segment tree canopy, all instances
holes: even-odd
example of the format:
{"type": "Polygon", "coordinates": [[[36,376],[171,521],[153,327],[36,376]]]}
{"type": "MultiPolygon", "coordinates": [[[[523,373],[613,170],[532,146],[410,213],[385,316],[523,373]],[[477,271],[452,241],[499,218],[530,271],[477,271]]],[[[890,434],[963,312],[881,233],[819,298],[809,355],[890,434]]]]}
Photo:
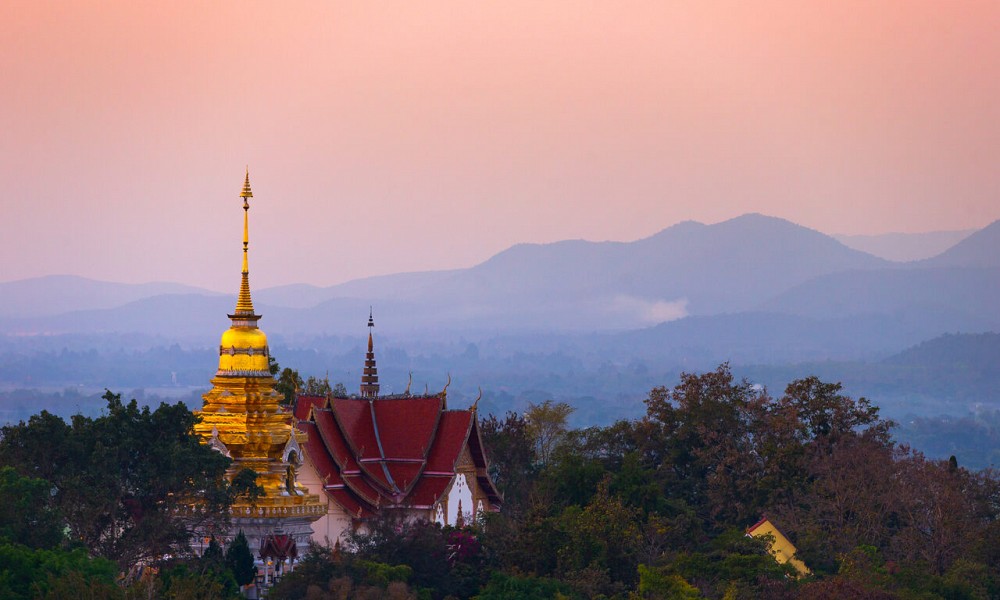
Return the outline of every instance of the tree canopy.
{"type": "MultiPolygon", "coordinates": [[[[971,471],[955,461],[934,461],[892,440],[892,427],[866,399],[846,397],[839,385],[810,377],[791,382],[779,395],[735,377],[725,364],[708,373],[683,374],[676,386],[651,389],[644,418],[577,430],[566,424],[572,408],[552,401],[501,417],[487,415],[480,424],[491,473],[505,500],[499,513],[484,514],[460,528],[402,519],[391,510],[354,531],[336,548],[315,548],[272,591],[270,598],[611,598],[622,600],[681,598],[973,600],[1000,598],[1000,478],[993,470],[971,471]],[[790,539],[813,574],[802,577],[768,553],[769,540],[746,536],[746,528],[765,515],[790,539]]],[[[1,597],[64,597],[89,588],[92,597],[123,598],[110,575],[118,566],[166,551],[184,553],[183,525],[172,525],[164,504],[199,497],[218,507],[253,488],[253,477],[236,477],[239,486],[224,483],[225,458],[186,438],[193,416],[169,406],[141,410],[109,393],[107,414],[95,419],[76,417],[68,424],[45,412],[0,433],[0,552],[7,564],[18,565],[14,576],[0,575],[1,597]],[[165,527],[149,534],[146,522],[165,527]],[[198,468],[174,460],[202,463],[198,468]]],[[[210,541],[204,558],[165,561],[151,597],[225,597],[234,593],[242,545],[233,543],[226,552],[210,541]]]]}
{"type": "Polygon", "coordinates": [[[933,461],[892,441],[891,426],[866,399],[845,396],[840,386],[811,377],[791,382],[778,397],[761,387],[734,378],[726,364],[708,373],[682,375],[677,385],[650,390],[643,419],[575,430],[565,424],[569,409],[554,410],[556,402],[529,407],[525,414],[489,415],[480,422],[491,473],[505,498],[501,513],[485,515],[465,529],[478,543],[478,560],[461,565],[424,561],[445,552],[448,528],[427,525],[423,530],[391,523],[375,525],[344,549],[345,560],[373,560],[436,576],[410,577],[411,587],[432,597],[529,598],[860,598],[999,598],[1000,586],[1000,482],[993,471],[972,472],[947,461],[933,461]],[[779,564],[768,552],[769,540],[747,537],[746,529],[766,514],[793,542],[814,575],[800,578],[791,566],[779,564]],[[479,589],[450,587],[452,579],[478,582],[479,589]]]}
{"type": "Polygon", "coordinates": [[[3,427],[0,442],[0,464],[10,466],[23,476],[42,479],[50,484],[52,508],[60,514],[66,526],[69,538],[94,554],[117,562],[123,568],[165,555],[186,553],[194,531],[223,521],[236,492],[224,478],[230,460],[201,443],[191,432],[196,417],[182,404],[162,404],[155,410],[140,408],[135,400],[123,404],[120,395],[106,392],[107,412],[96,418],[75,415],[69,423],[44,411],[19,424],[3,427]],[[191,510],[178,511],[181,506],[191,510]]]}

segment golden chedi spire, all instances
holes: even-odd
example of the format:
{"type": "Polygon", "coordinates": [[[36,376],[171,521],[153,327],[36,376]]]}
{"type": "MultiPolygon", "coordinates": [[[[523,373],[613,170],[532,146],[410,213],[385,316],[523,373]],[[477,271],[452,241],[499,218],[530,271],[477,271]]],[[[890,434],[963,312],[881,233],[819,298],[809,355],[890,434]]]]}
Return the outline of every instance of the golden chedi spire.
{"type": "Polygon", "coordinates": [[[248,261],[249,233],[248,219],[249,199],[253,197],[247,168],[244,184],[239,197],[243,199],[244,220],[242,250],[243,250],[241,280],[235,311],[229,317],[232,321],[232,325],[222,336],[220,343],[220,355],[218,376],[239,376],[270,377],[268,356],[269,352],[266,335],[258,328],[257,322],[262,316],[255,314],[250,291],[248,261]]]}
{"type": "Polygon", "coordinates": [[[248,167],[247,167],[245,179],[240,196],[243,200],[244,218],[243,247],[242,276],[235,314],[248,314],[252,315],[254,311],[250,294],[248,264],[248,215],[249,205],[248,200],[253,197],[250,185],[248,167]]]}

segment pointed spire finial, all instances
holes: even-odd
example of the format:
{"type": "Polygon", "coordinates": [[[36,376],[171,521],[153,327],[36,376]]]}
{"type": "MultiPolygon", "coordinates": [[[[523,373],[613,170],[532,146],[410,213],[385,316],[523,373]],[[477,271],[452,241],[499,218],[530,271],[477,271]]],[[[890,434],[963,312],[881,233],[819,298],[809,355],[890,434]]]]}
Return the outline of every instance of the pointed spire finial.
{"type": "Polygon", "coordinates": [[[243,198],[244,220],[243,252],[242,273],[241,283],[236,308],[236,314],[253,314],[254,310],[251,299],[248,272],[248,247],[249,243],[248,228],[248,215],[249,205],[248,200],[252,195],[249,180],[249,172],[247,167],[244,185],[240,197],[243,198]]]}
{"type": "Polygon", "coordinates": [[[242,190],[239,196],[245,199],[253,197],[250,184],[249,177],[249,171],[247,165],[245,179],[242,190]]]}
{"type": "Polygon", "coordinates": [[[362,397],[377,397],[380,387],[378,381],[377,369],[373,346],[372,328],[374,327],[373,314],[371,305],[368,323],[369,330],[368,345],[364,369],[362,377],[361,392],[362,397]]]}

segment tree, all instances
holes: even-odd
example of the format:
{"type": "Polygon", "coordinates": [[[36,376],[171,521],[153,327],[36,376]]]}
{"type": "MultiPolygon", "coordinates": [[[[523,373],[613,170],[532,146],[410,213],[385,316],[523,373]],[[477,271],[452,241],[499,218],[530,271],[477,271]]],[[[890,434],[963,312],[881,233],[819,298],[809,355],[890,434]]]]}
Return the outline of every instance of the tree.
{"type": "Polygon", "coordinates": [[[60,517],[52,505],[52,484],[44,480],[20,476],[12,466],[0,467],[0,540],[23,545],[33,548],[53,548],[59,545],[64,539],[60,517]]]}
{"type": "Polygon", "coordinates": [[[555,403],[550,399],[538,405],[530,404],[524,415],[527,423],[527,431],[533,442],[538,459],[543,465],[548,463],[555,448],[567,431],[567,419],[576,409],[564,402],[555,403]]]}
{"type": "Polygon", "coordinates": [[[305,383],[303,393],[307,395],[316,396],[326,396],[332,393],[332,389],[328,377],[321,379],[314,376],[309,376],[305,383]]]}
{"type": "Polygon", "coordinates": [[[248,542],[242,530],[241,529],[227,549],[225,557],[227,566],[233,574],[238,585],[242,587],[253,582],[257,571],[252,553],[249,547],[248,542]]]}
{"type": "Polygon", "coordinates": [[[698,589],[687,582],[680,575],[668,573],[666,568],[651,568],[641,563],[638,567],[639,580],[638,589],[638,598],[656,600],[696,600],[702,597],[698,589]]]}
{"type": "Polygon", "coordinates": [[[763,458],[758,451],[757,443],[763,431],[769,399],[765,391],[746,381],[736,381],[727,365],[723,364],[713,372],[698,374],[683,373],[679,384],[671,390],[661,387],[653,389],[646,401],[647,415],[638,426],[641,452],[646,466],[657,472],[661,488],[699,512],[712,529],[722,529],[728,524],[752,521],[762,508],[761,490],[757,482],[763,471],[763,458]]]}
{"type": "Polygon", "coordinates": [[[524,506],[537,471],[535,467],[536,459],[535,446],[529,433],[528,423],[525,417],[513,412],[508,412],[503,420],[492,414],[480,421],[480,431],[489,461],[490,476],[504,498],[502,509],[505,513],[515,513],[524,506]]]}
{"type": "Polygon", "coordinates": [[[295,402],[296,395],[305,385],[301,377],[297,371],[287,367],[281,370],[274,388],[278,392],[282,395],[283,399],[281,403],[284,405],[289,406],[295,402]]]}
{"type": "Polygon", "coordinates": [[[287,367],[280,370],[280,374],[276,369],[278,364],[274,361],[271,365],[272,375],[277,375],[274,389],[282,395],[281,404],[287,406],[293,405],[298,394],[317,396],[333,395],[339,397],[347,397],[346,387],[342,383],[338,383],[332,388],[328,377],[320,378],[311,375],[304,381],[298,371],[287,367]]]}
{"type": "Polygon", "coordinates": [[[557,580],[532,576],[526,576],[506,575],[495,571],[476,599],[481,600],[569,600],[571,591],[568,585],[557,580]]]}
{"type": "Polygon", "coordinates": [[[80,548],[70,551],[59,549],[30,549],[24,546],[12,544],[0,544],[0,598],[7,600],[25,600],[39,598],[82,597],[102,599],[117,599],[123,596],[114,581],[119,568],[112,562],[104,559],[90,557],[80,548]],[[60,595],[53,592],[70,590],[77,592],[86,590],[87,594],[60,595]]]}
{"type": "Polygon", "coordinates": [[[694,552],[681,552],[675,555],[662,572],[666,574],[677,574],[685,581],[698,588],[707,596],[714,598],[759,598],[766,597],[762,590],[772,587],[772,582],[784,587],[792,582],[795,572],[792,565],[780,565],[768,551],[768,540],[749,536],[741,529],[729,529],[720,533],[694,552]]]}
{"type": "Polygon", "coordinates": [[[835,442],[844,436],[865,433],[877,441],[887,445],[890,441],[890,430],[894,423],[879,418],[879,409],[871,404],[866,398],[852,399],[840,393],[842,387],[840,383],[826,383],[813,376],[790,382],[786,388],[784,396],[778,401],[774,410],[792,409],[798,425],[797,435],[804,441],[818,440],[835,442]]]}
{"type": "Polygon", "coordinates": [[[564,510],[559,520],[563,535],[563,543],[558,552],[559,571],[564,575],[571,575],[570,579],[578,579],[589,571],[593,573],[606,573],[605,581],[599,582],[598,589],[582,590],[587,596],[592,597],[597,593],[611,594],[615,592],[614,583],[632,584],[637,574],[638,556],[641,540],[639,525],[641,518],[640,512],[625,505],[620,499],[609,494],[608,487],[609,483],[607,479],[597,484],[597,492],[586,507],[571,506],[564,510]]]}
{"type": "Polygon", "coordinates": [[[205,567],[215,567],[224,564],[224,553],[221,546],[213,534],[210,538],[209,544],[202,554],[201,561],[205,567]]]}
{"type": "Polygon", "coordinates": [[[69,537],[94,555],[117,561],[122,571],[139,562],[188,553],[190,541],[199,528],[222,527],[235,494],[224,476],[230,460],[202,443],[192,432],[196,417],[181,403],[174,405],[161,404],[155,411],[138,407],[135,400],[123,405],[120,395],[108,392],[103,396],[108,403],[107,413],[95,419],[76,414],[69,424],[45,411],[20,424],[3,427],[0,442],[0,464],[12,467],[22,476],[49,481],[52,504],[67,526],[69,537]]]}

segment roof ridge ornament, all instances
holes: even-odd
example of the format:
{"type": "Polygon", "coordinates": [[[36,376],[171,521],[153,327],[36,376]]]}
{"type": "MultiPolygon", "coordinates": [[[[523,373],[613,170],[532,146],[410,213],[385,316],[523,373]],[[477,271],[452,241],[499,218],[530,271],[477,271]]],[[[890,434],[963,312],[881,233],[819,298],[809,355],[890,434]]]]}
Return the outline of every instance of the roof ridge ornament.
{"type": "Polygon", "coordinates": [[[442,410],[447,410],[447,390],[451,383],[451,376],[449,371],[447,377],[447,381],[443,389],[438,395],[441,400],[442,410]]]}

